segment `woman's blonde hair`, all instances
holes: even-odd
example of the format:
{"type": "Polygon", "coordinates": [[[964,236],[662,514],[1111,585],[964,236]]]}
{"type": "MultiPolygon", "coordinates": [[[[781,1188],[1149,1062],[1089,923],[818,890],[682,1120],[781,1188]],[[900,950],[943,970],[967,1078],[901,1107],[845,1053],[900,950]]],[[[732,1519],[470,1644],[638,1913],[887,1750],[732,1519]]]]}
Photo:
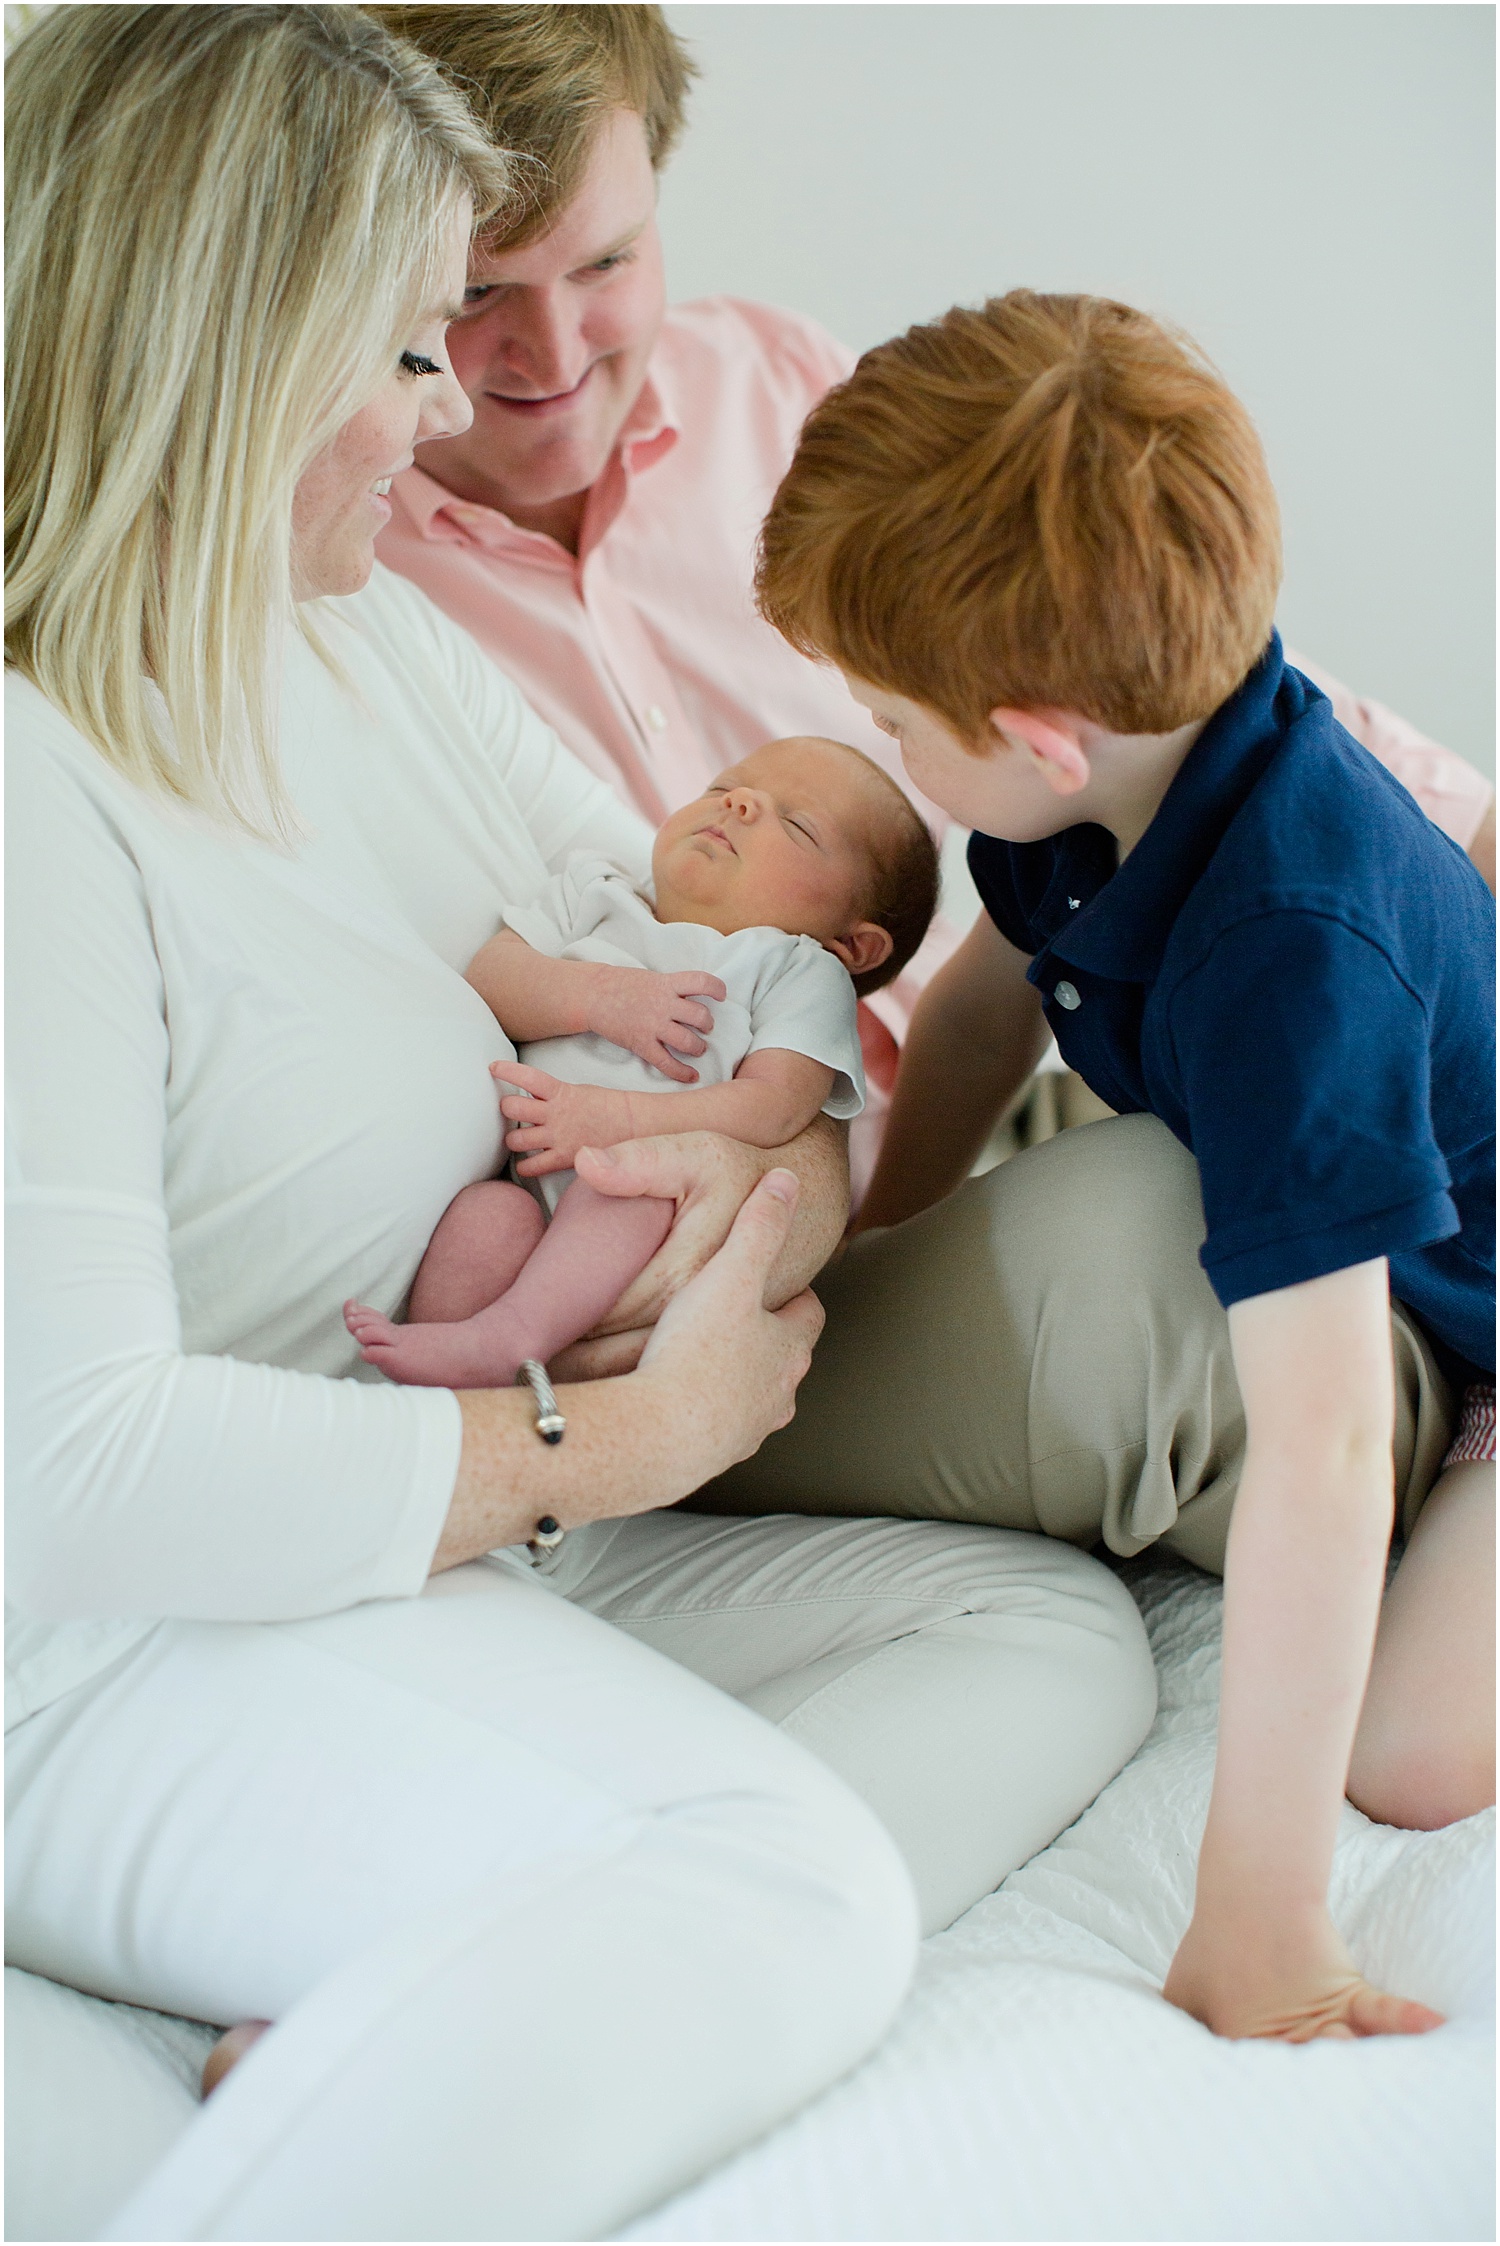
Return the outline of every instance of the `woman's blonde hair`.
{"type": "Polygon", "coordinates": [[[64,6],[22,36],[9,65],[7,94],[6,655],[131,781],[269,835],[292,832],[275,746],[278,640],[293,612],[292,501],[302,471],[388,376],[404,336],[441,291],[444,235],[467,202],[484,221],[510,194],[509,168],[433,65],[349,6],[64,6]]]}

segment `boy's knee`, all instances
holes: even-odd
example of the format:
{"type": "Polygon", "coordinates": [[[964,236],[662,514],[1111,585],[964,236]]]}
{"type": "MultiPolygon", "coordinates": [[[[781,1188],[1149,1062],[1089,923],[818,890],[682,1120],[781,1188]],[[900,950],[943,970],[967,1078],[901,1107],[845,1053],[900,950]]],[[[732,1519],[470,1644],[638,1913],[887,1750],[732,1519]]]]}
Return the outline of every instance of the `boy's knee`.
{"type": "Polygon", "coordinates": [[[1402,1739],[1388,1735],[1369,1738],[1362,1734],[1356,1741],[1347,1788],[1349,1801],[1372,1821],[1407,1830],[1435,1830],[1460,1821],[1495,1804],[1494,1756],[1488,1742],[1476,1738],[1402,1739]]]}

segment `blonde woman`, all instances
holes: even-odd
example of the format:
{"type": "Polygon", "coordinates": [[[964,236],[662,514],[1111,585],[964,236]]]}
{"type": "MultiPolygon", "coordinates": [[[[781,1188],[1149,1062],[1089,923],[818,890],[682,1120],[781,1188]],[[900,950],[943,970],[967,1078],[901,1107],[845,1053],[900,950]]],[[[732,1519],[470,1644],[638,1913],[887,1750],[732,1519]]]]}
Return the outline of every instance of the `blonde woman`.
{"type": "Polygon", "coordinates": [[[672,1194],[682,1208],[667,1249],[615,1320],[639,1330],[675,1292],[635,1371],[562,1387],[563,1444],[540,1442],[526,1395],[394,1388],[363,1378],[338,1307],[351,1292],[394,1311],[444,1206],[501,1156],[490,1065],[510,1049],[459,971],[501,914],[581,843],[642,864],[647,834],[420,594],[370,570],[388,483],[422,442],[468,423],[444,346],[471,230],[506,194],[506,171],[429,65],[346,6],[64,8],[21,40],[8,85],[11,1394],[10,1959],[91,1991],[219,2022],[276,2022],[114,2229],[129,2237],[590,2237],[610,2232],[817,2092],[876,2042],[905,1989],[917,1919],[941,1925],[1070,1819],[1132,1750],[1150,1718],[1154,1685],[1135,1610],[1113,1579],[1076,1551],[991,1530],[908,1522],[724,1521],[661,1512],[787,1420],[821,1315],[804,1286],[843,1225],[846,1184],[834,1125],[767,1157],[705,1137],[636,1143],[589,1171],[604,1189],[672,1194]]]}

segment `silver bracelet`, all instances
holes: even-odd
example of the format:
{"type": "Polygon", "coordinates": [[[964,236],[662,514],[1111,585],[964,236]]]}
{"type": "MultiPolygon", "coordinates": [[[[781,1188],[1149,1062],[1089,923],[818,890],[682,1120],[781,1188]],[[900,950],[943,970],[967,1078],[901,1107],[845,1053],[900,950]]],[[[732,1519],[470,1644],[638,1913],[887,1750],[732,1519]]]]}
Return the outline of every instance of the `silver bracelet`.
{"type": "MultiPolygon", "coordinates": [[[[561,1442],[566,1430],[566,1419],[558,1410],[555,1396],[543,1365],[534,1360],[524,1360],[517,1373],[517,1385],[530,1388],[536,1408],[536,1431],[543,1441],[553,1446],[561,1442]]],[[[566,1532],[554,1516],[547,1514],[538,1519],[528,1546],[535,1553],[550,1553],[562,1543],[566,1532]]]]}
{"type": "Polygon", "coordinates": [[[566,1419],[558,1410],[556,1398],[543,1365],[535,1360],[526,1360],[521,1363],[516,1378],[516,1385],[530,1388],[536,1407],[536,1432],[549,1445],[560,1444],[566,1429],[566,1419]]]}

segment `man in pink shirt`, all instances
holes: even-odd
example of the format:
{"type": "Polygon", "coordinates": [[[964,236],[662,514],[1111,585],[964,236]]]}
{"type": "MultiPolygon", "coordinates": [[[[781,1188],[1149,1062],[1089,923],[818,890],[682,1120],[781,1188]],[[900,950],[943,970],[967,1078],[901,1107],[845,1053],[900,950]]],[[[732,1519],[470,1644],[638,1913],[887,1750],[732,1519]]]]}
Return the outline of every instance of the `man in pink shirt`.
{"type": "MultiPolygon", "coordinates": [[[[754,612],[750,591],[755,538],[808,410],[853,367],[854,356],[803,315],[723,297],[667,309],[656,215],[656,175],[679,135],[692,65],[655,6],[383,6],[370,11],[459,76],[499,144],[536,159],[536,184],[514,226],[473,256],[466,314],[448,333],[452,362],[475,408],[467,433],[418,449],[418,464],[397,480],[379,555],[470,631],[576,753],[654,825],[763,740],[813,732],[851,741],[900,778],[899,760],[836,676],[796,655],[754,612]]],[[[1341,722],[1387,764],[1494,882],[1494,791],[1474,769],[1374,702],[1362,702],[1302,657],[1289,657],[1330,694],[1341,722]]],[[[920,990],[956,943],[957,931],[941,918],[904,975],[860,1010],[872,1105],[855,1175],[867,1169],[906,1020],[920,990]]]]}

